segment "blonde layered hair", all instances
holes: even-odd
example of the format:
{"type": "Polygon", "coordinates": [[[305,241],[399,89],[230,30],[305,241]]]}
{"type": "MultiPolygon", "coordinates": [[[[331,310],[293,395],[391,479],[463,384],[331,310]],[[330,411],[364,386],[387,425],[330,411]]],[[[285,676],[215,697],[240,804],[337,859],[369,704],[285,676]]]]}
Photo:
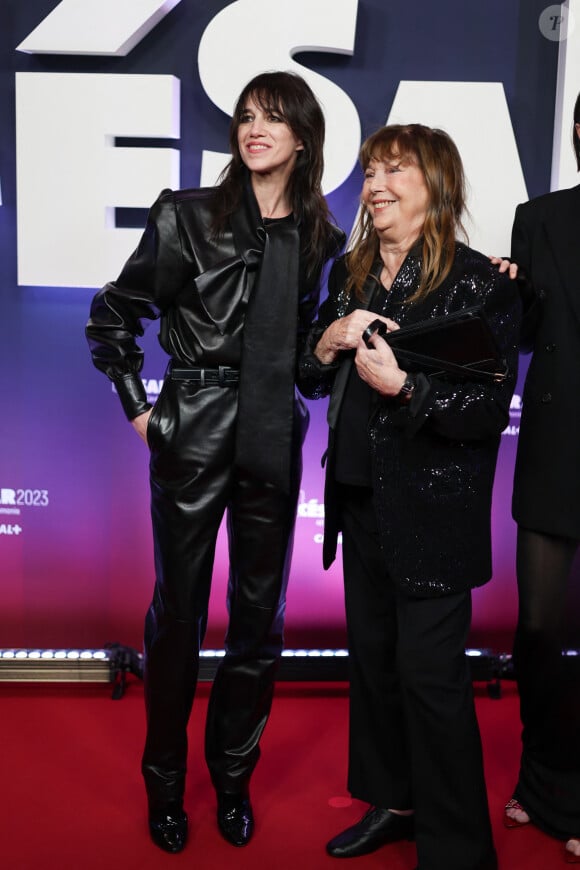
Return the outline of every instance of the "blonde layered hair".
{"type": "MultiPolygon", "coordinates": [[[[359,159],[364,172],[372,160],[383,162],[411,162],[421,169],[430,196],[422,232],[422,269],[419,287],[407,301],[412,302],[423,299],[441,284],[450,272],[454,258],[456,238],[458,234],[468,238],[461,220],[465,210],[465,180],[462,162],[458,150],[450,136],[443,131],[418,124],[384,126],[362,144],[359,159]]],[[[347,255],[348,278],[347,292],[354,291],[358,299],[364,297],[363,287],[373,264],[379,255],[379,239],[374,229],[372,218],[366,208],[362,207],[352,236],[352,246],[347,255]]]]}

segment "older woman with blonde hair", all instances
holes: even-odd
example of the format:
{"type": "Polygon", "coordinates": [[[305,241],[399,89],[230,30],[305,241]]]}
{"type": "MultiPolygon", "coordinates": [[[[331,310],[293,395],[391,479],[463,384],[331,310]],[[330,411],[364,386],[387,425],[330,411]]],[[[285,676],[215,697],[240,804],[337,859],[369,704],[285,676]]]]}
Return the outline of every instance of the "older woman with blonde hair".
{"type": "Polygon", "coordinates": [[[311,398],[330,394],[329,414],[330,436],[326,470],[324,563],[327,568],[335,558],[338,533],[341,529],[350,671],[350,743],[348,785],[353,796],[371,805],[361,820],[329,841],[326,851],[334,857],[355,857],[402,839],[416,839],[419,870],[493,870],[496,866],[469,666],[464,653],[471,619],[471,589],[487,582],[492,574],[490,528],[492,487],[501,432],[509,421],[509,408],[517,370],[520,309],[517,287],[484,256],[460,241],[465,201],[463,168],[456,146],[445,132],[417,124],[384,126],[363,144],[360,157],[364,175],[360,215],[351,250],[334,264],[329,281],[329,294],[310,333],[301,361],[302,377],[311,398]],[[388,332],[437,317],[445,318],[472,306],[482,308],[508,373],[498,380],[439,373],[399,363],[388,341],[377,335],[364,342],[361,335],[373,320],[382,320],[388,332]]]}

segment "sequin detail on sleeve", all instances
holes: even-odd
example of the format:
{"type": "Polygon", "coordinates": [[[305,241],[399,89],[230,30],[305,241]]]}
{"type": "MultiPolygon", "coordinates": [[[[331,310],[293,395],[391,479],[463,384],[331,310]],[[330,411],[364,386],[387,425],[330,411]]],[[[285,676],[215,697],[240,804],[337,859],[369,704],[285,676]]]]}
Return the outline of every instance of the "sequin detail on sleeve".
{"type": "Polygon", "coordinates": [[[390,573],[405,594],[431,597],[481,585],[491,578],[491,495],[501,433],[509,421],[509,407],[517,372],[520,312],[516,288],[498,277],[497,270],[480,254],[459,244],[451,277],[424,301],[409,305],[400,304],[417,286],[419,264],[417,258],[407,258],[394,283],[384,311],[401,325],[451,313],[473,305],[482,305],[511,372],[504,384],[461,383],[420,375],[423,396],[412,410],[388,399],[380,402],[370,428],[376,508],[383,550],[390,573]]]}

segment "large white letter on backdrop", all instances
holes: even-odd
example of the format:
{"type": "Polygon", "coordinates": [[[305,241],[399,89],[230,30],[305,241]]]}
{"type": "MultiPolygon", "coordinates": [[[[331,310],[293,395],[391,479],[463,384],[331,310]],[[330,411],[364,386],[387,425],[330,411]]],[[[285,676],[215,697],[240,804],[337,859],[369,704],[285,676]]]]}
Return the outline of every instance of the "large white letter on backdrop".
{"type": "MultiPolygon", "coordinates": [[[[360,122],[357,110],[347,94],[326,78],[296,63],[291,57],[303,51],[314,51],[353,55],[358,0],[237,0],[220,11],[208,25],[200,42],[198,57],[200,77],[206,93],[218,107],[231,116],[237,96],[244,84],[260,72],[271,69],[292,70],[299,73],[310,85],[323,106],[326,124],[325,167],[323,190],[328,193],[340,186],[350,174],[356,162],[360,145],[360,122]]],[[[201,185],[212,185],[229,159],[229,155],[203,151],[201,185]]]]}
{"type": "Polygon", "coordinates": [[[558,35],[559,40],[558,73],[555,114],[551,190],[558,190],[578,184],[577,166],[572,143],[572,130],[574,105],[580,89],[580,0],[570,0],[561,6],[561,18],[558,35]]]}
{"type": "Polygon", "coordinates": [[[503,87],[501,83],[402,81],[397,90],[387,123],[410,123],[417,122],[444,129],[453,139],[462,157],[468,188],[468,207],[471,218],[466,224],[471,246],[486,254],[509,255],[513,217],[516,205],[528,199],[525,182],[503,87]]]}
{"type": "Polygon", "coordinates": [[[16,49],[23,52],[32,53],[126,56],[181,0],[62,0],[16,49]]]}
{"type": "Polygon", "coordinates": [[[179,150],[168,148],[115,148],[114,137],[179,138],[179,79],[165,75],[130,75],[17,73],[16,78],[16,118],[18,211],[18,283],[23,285],[97,287],[117,275],[131,250],[136,246],[142,230],[114,227],[114,207],[148,208],[163,187],[179,187],[179,150]]]}

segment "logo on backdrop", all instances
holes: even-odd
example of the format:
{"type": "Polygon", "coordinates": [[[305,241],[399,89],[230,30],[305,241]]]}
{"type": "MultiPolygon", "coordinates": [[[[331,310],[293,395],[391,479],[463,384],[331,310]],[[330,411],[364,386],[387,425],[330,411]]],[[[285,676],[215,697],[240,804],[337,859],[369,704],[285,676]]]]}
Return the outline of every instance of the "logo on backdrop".
{"type": "Polygon", "coordinates": [[[318,524],[322,524],[324,517],[324,504],[316,498],[307,499],[305,490],[301,490],[300,493],[298,508],[297,513],[299,517],[306,518],[310,518],[316,520],[318,524]]]}
{"type": "MultiPolygon", "coordinates": [[[[305,490],[301,488],[297,512],[298,519],[306,519],[313,520],[317,529],[313,536],[313,542],[318,545],[322,545],[323,541],[324,511],[324,504],[316,498],[308,498],[305,490]]],[[[342,533],[338,534],[338,545],[342,544],[342,533]]]]}
{"type": "Polygon", "coordinates": [[[508,436],[518,436],[520,427],[519,422],[521,417],[522,403],[522,397],[518,394],[513,394],[510,405],[510,422],[503,432],[502,434],[508,436]]]}
{"type": "MultiPolygon", "coordinates": [[[[163,384],[163,378],[156,379],[154,378],[143,378],[141,379],[147,395],[147,401],[152,404],[154,404],[160,394],[163,384]]],[[[111,382],[112,392],[116,394],[117,392],[114,384],[111,382]]]]}
{"type": "MultiPolygon", "coordinates": [[[[21,516],[23,512],[29,509],[46,508],[49,504],[49,495],[48,490],[4,487],[0,487],[0,515],[9,516],[21,516]]],[[[17,523],[0,523],[0,535],[17,536],[21,534],[24,529],[17,523]]]]}

